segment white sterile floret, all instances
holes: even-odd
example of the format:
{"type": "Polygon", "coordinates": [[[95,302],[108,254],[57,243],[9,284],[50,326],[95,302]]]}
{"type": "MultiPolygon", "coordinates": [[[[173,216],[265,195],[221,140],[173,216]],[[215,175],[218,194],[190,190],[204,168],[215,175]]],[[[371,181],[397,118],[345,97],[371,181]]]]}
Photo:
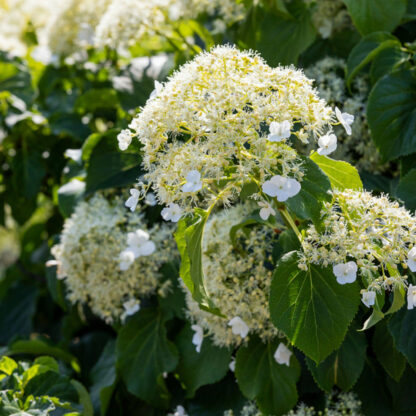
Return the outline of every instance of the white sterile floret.
{"type": "Polygon", "coordinates": [[[409,268],[412,272],[416,272],[416,247],[415,245],[408,253],[407,264],[409,268]]]}
{"type": "Polygon", "coordinates": [[[203,329],[201,326],[197,325],[192,325],[191,328],[194,332],[193,338],[192,339],[192,343],[196,346],[196,350],[199,354],[200,352],[203,341],[203,329]]]}
{"type": "Polygon", "coordinates": [[[348,135],[351,135],[352,129],[351,131],[351,126],[354,121],[354,116],[350,114],[346,113],[341,113],[341,112],[338,107],[335,107],[335,110],[336,116],[338,120],[342,125],[345,129],[348,135]]]}
{"type": "Polygon", "coordinates": [[[172,203],[167,207],[163,208],[161,212],[163,219],[167,221],[178,222],[182,216],[182,210],[179,206],[178,204],[172,203]]]}
{"type": "Polygon", "coordinates": [[[144,215],[139,208],[134,212],[126,211],[122,197],[115,196],[110,193],[103,194],[99,193],[88,200],[78,204],[73,214],[65,222],[59,243],[51,249],[58,265],[57,276],[63,279],[67,288],[67,297],[71,303],[87,303],[94,313],[109,323],[125,318],[134,308],[133,299],[138,301],[156,292],[163,277],[159,271],[163,264],[175,259],[177,255],[171,229],[167,224],[148,227],[144,215]]]}
{"type": "Polygon", "coordinates": [[[187,174],[186,178],[186,182],[181,188],[183,192],[196,192],[202,189],[201,174],[196,170],[192,170],[187,174]]]}
{"type": "Polygon", "coordinates": [[[317,151],[319,155],[328,155],[335,151],[337,147],[337,137],[333,134],[327,134],[323,136],[322,136],[318,139],[318,143],[319,147],[317,151]]]}
{"type": "Polygon", "coordinates": [[[136,208],[139,201],[140,195],[140,191],[139,191],[136,189],[132,188],[131,190],[130,188],[130,196],[125,203],[125,206],[131,210],[133,212],[136,208]]]}
{"type": "Polygon", "coordinates": [[[262,189],[264,193],[272,197],[276,197],[278,201],[283,202],[299,193],[301,187],[300,183],[296,179],[284,177],[279,175],[274,175],[270,180],[263,182],[262,189]]]}
{"type": "Polygon", "coordinates": [[[155,194],[151,192],[150,192],[146,194],[145,200],[145,204],[150,206],[154,206],[157,205],[157,200],[155,194]]]}
{"type": "Polygon", "coordinates": [[[159,94],[147,102],[134,120],[134,133],[143,145],[143,164],[147,172],[144,177],[145,186],[151,185],[161,204],[177,203],[186,215],[192,212],[195,206],[207,209],[215,200],[227,205],[237,200],[243,186],[253,179],[262,183],[275,174],[301,183],[303,177],[302,162],[295,149],[283,140],[275,140],[289,137],[290,133],[303,141],[314,140],[332,129],[332,123],[335,118],[333,111],[317,94],[310,80],[300,71],[292,67],[271,67],[258,55],[249,51],[240,51],[230,46],[217,46],[210,51],[202,53],[184,65],[165,82],[159,94]],[[202,186],[198,192],[198,198],[193,192],[183,191],[185,176],[197,167],[203,169],[203,179],[188,181],[202,186]],[[270,134],[265,132],[266,125],[270,127],[270,134]]]}
{"type": "Polygon", "coordinates": [[[407,309],[411,310],[412,309],[416,306],[416,286],[409,284],[407,291],[407,309]]]}
{"type": "Polygon", "coordinates": [[[288,366],[290,366],[290,358],[293,353],[287,348],[285,344],[281,343],[280,343],[274,354],[275,361],[279,364],[284,364],[288,366]]]}
{"type": "Polygon", "coordinates": [[[238,335],[242,338],[244,338],[248,335],[249,331],[249,327],[247,325],[239,316],[233,318],[228,322],[228,326],[230,326],[232,330],[233,334],[238,335]]]}
{"type": "Polygon", "coordinates": [[[230,371],[235,372],[236,361],[234,357],[232,357],[231,362],[230,360],[229,367],[230,371]]]}
{"type": "Polygon", "coordinates": [[[205,278],[206,289],[215,305],[219,308],[223,316],[218,316],[200,309],[187,288],[182,286],[186,294],[187,314],[191,322],[202,327],[206,336],[210,337],[215,345],[222,347],[235,347],[246,341],[251,334],[257,334],[265,343],[278,336],[278,331],[271,322],[268,304],[268,299],[273,271],[272,250],[277,237],[272,228],[258,224],[249,230],[237,230],[235,237],[235,242],[241,250],[236,250],[230,238],[230,229],[244,219],[257,208],[255,203],[251,203],[240,204],[211,215],[207,222],[202,243],[202,265],[205,278]]]}
{"type": "Polygon", "coordinates": [[[357,270],[357,265],[354,261],[350,261],[346,263],[337,264],[333,266],[333,272],[336,277],[338,283],[343,284],[352,283],[356,280],[357,270]]]}
{"type": "Polygon", "coordinates": [[[132,139],[132,134],[130,130],[126,129],[124,129],[119,133],[117,137],[119,148],[123,151],[127,149],[131,143],[132,139]]]}
{"type": "Polygon", "coordinates": [[[124,314],[125,317],[133,315],[140,310],[140,301],[139,301],[136,299],[133,298],[123,303],[123,307],[125,311],[124,314]]]}
{"type": "Polygon", "coordinates": [[[280,123],[278,122],[271,122],[269,129],[270,132],[267,138],[269,141],[274,142],[279,142],[286,139],[290,137],[291,133],[290,131],[291,129],[291,125],[290,121],[286,120],[280,123]]]}
{"type": "Polygon", "coordinates": [[[362,294],[362,299],[361,299],[365,306],[366,305],[368,307],[374,306],[376,297],[376,292],[372,291],[363,291],[362,294]]]}
{"type": "Polygon", "coordinates": [[[271,215],[275,216],[276,215],[276,211],[273,208],[270,203],[262,201],[259,201],[258,204],[261,208],[259,214],[262,219],[266,221],[269,217],[271,215]]]}

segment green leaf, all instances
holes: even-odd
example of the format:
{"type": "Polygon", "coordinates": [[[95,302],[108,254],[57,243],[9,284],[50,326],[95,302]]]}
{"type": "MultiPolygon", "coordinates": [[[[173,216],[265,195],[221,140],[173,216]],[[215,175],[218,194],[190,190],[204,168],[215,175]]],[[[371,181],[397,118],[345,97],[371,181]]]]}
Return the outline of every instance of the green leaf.
{"type": "Polygon", "coordinates": [[[137,139],[133,141],[127,150],[121,151],[118,146],[117,135],[119,130],[112,130],[102,134],[97,133],[90,136],[83,145],[83,159],[86,163],[87,167],[86,192],[91,193],[103,189],[127,186],[135,182],[140,175],[141,171],[140,164],[141,166],[140,146],[137,139]]]}
{"type": "Polygon", "coordinates": [[[73,179],[65,184],[61,186],[58,190],[58,201],[59,207],[61,214],[65,217],[69,217],[73,213],[78,202],[83,198],[85,191],[86,186],[85,182],[81,181],[77,179],[73,179]]]}
{"type": "Polygon", "coordinates": [[[354,327],[348,333],[340,348],[329,356],[321,363],[317,366],[311,359],[306,358],[307,365],[318,385],[327,392],[330,392],[334,386],[338,386],[342,390],[346,391],[351,389],[358,379],[363,369],[366,356],[366,348],[367,346],[365,334],[356,331],[354,327]]]}
{"type": "Polygon", "coordinates": [[[114,109],[118,107],[119,103],[116,91],[112,89],[108,88],[101,88],[99,89],[91,89],[87,91],[78,98],[75,104],[75,109],[79,112],[84,114],[90,112],[94,112],[101,109],[114,109]]]}
{"type": "Polygon", "coordinates": [[[386,322],[385,321],[376,326],[372,342],[372,346],[378,360],[385,370],[392,378],[398,382],[403,374],[406,366],[406,360],[402,354],[395,348],[393,339],[391,335],[388,331],[386,322]]]}
{"type": "Polygon", "coordinates": [[[129,392],[157,407],[167,407],[170,395],[163,379],[163,373],[174,370],[178,362],[178,354],[174,344],[167,339],[163,316],[156,309],[144,309],[128,321],[120,330],[116,345],[117,365],[121,376],[129,392]]]}
{"type": "Polygon", "coordinates": [[[390,318],[388,325],[388,329],[393,338],[395,347],[404,355],[413,368],[416,368],[416,333],[414,329],[416,325],[416,310],[409,310],[402,308],[390,318]]]}
{"type": "Polygon", "coordinates": [[[220,313],[211,300],[208,295],[205,285],[202,264],[202,242],[204,229],[209,215],[208,211],[196,208],[193,218],[184,217],[178,223],[177,231],[175,233],[175,238],[181,257],[180,276],[185,284],[192,294],[193,298],[198,302],[201,308],[215,314],[219,315],[220,313]]]}
{"type": "Polygon", "coordinates": [[[367,116],[373,139],[383,158],[387,161],[392,160],[400,156],[416,152],[416,136],[414,133],[416,129],[416,78],[413,72],[406,70],[401,70],[381,78],[375,85],[369,97],[367,112],[367,116]]]}
{"type": "Polygon", "coordinates": [[[305,219],[310,219],[315,223],[319,223],[321,216],[322,202],[332,200],[328,192],[331,188],[330,180],[328,178],[317,164],[309,158],[303,158],[303,164],[302,166],[304,173],[301,184],[301,190],[297,195],[289,199],[286,203],[290,210],[300,218],[305,219]]]}
{"type": "Polygon", "coordinates": [[[392,72],[408,61],[410,58],[409,54],[402,50],[402,46],[399,44],[395,44],[395,45],[382,50],[378,54],[374,59],[371,65],[370,73],[371,83],[374,84],[381,78],[391,72],[392,72]]]}
{"type": "Polygon", "coordinates": [[[85,416],[94,416],[94,412],[93,407],[90,396],[88,392],[84,386],[79,382],[76,380],[71,380],[71,385],[74,387],[78,394],[79,399],[79,403],[83,406],[83,411],[82,415],[85,416]]]}
{"type": "Polygon", "coordinates": [[[362,35],[365,35],[374,32],[381,31],[385,31],[389,32],[393,31],[400,22],[406,11],[407,5],[407,0],[343,0],[346,5],[355,25],[362,35]]]}
{"type": "Polygon", "coordinates": [[[283,364],[278,364],[274,357],[275,352],[279,344],[279,340],[265,344],[256,337],[252,337],[247,345],[240,347],[236,356],[236,365],[235,374],[240,388],[243,393],[248,399],[252,400],[256,399],[259,409],[266,414],[274,414],[279,415],[287,412],[294,407],[298,398],[296,383],[300,376],[300,367],[296,358],[293,354],[290,359],[290,366],[283,364]]]}
{"type": "Polygon", "coordinates": [[[18,367],[17,363],[14,360],[9,357],[5,356],[2,356],[0,360],[0,372],[1,372],[9,376],[15,371],[18,367]]]}
{"type": "Polygon", "coordinates": [[[190,327],[190,325],[186,325],[175,340],[180,354],[180,360],[176,372],[181,382],[185,386],[187,398],[192,398],[199,387],[217,382],[226,375],[231,358],[231,350],[224,348],[220,348],[212,344],[210,337],[205,337],[203,341],[200,353],[196,352],[195,346],[192,342],[192,338],[194,333],[190,327]]]}
{"type": "Polygon", "coordinates": [[[377,57],[380,52],[388,48],[397,47],[401,47],[399,40],[394,36],[387,32],[376,32],[368,35],[361,39],[361,40],[352,50],[348,58],[347,65],[347,84],[350,88],[352,81],[359,71],[362,69],[377,57]]]}
{"type": "Polygon", "coordinates": [[[343,190],[347,189],[360,190],[364,188],[358,172],[356,168],[355,168],[347,162],[334,160],[325,156],[321,156],[315,151],[310,157],[322,170],[328,177],[331,183],[333,189],[343,190]]]}
{"type": "Polygon", "coordinates": [[[315,265],[309,265],[307,272],[298,268],[298,252],[292,252],[287,254],[278,262],[272,280],[270,296],[270,306],[271,318],[275,326],[286,334],[292,343],[317,363],[321,362],[334,350],[340,346],[345,336],[348,327],[358,309],[360,301],[359,290],[357,282],[340,286],[330,268],[322,268],[315,265]]]}
{"type": "Polygon", "coordinates": [[[396,192],[397,197],[404,201],[407,208],[412,211],[416,210],[416,191],[415,193],[416,185],[416,169],[414,168],[403,177],[400,181],[397,190],[397,194],[396,192]]]}

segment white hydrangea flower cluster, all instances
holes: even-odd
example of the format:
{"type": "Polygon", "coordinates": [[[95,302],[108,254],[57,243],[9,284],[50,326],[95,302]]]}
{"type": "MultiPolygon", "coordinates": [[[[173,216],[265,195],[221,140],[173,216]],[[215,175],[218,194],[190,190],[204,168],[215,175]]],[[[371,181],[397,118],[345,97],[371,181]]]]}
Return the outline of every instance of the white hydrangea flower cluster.
{"type": "MultiPolygon", "coordinates": [[[[345,111],[355,115],[354,123],[351,127],[352,131],[350,136],[341,128],[337,128],[336,132],[338,140],[338,145],[331,157],[351,163],[359,169],[374,173],[378,173],[384,171],[390,165],[381,163],[381,157],[371,137],[366,115],[367,99],[369,91],[369,87],[366,78],[358,75],[354,80],[352,85],[353,95],[349,94],[345,81],[346,62],[343,59],[331,57],[326,57],[313,65],[305,69],[305,74],[310,78],[315,80],[315,84],[320,96],[333,106],[342,106],[345,111]]],[[[313,146],[308,146],[307,152],[311,151],[313,146]]]]}
{"type": "Polygon", "coordinates": [[[201,14],[205,13],[209,15],[218,16],[219,20],[229,24],[242,18],[244,9],[242,5],[233,0],[112,0],[97,28],[97,46],[126,47],[132,45],[149,36],[159,35],[170,36],[175,29],[175,25],[178,20],[197,18],[201,14]]]}
{"type": "MultiPolygon", "coordinates": [[[[253,204],[241,204],[212,215],[206,226],[203,243],[203,269],[206,280],[207,290],[214,303],[221,311],[225,318],[203,311],[193,299],[189,291],[185,287],[188,316],[194,324],[193,328],[195,335],[193,342],[198,348],[203,341],[204,330],[206,336],[211,336],[214,343],[219,346],[238,346],[250,334],[256,333],[265,341],[270,340],[279,334],[270,320],[268,305],[268,296],[273,269],[271,256],[272,244],[274,233],[273,229],[253,229],[247,236],[240,230],[237,235],[238,242],[247,254],[234,249],[229,235],[231,227],[241,222],[253,209],[253,204]]],[[[277,357],[286,363],[288,357],[281,348],[277,357]]]]}
{"type": "MultiPolygon", "coordinates": [[[[148,172],[144,180],[152,184],[160,202],[190,212],[194,206],[207,207],[218,199],[226,203],[235,199],[245,182],[255,180],[259,185],[271,179],[264,192],[283,201],[300,190],[292,181],[302,181],[303,174],[297,152],[289,145],[288,138],[292,135],[307,143],[311,137],[318,139],[332,130],[332,124],[338,124],[331,108],[327,106],[325,101],[319,98],[310,81],[302,72],[291,67],[270,68],[260,56],[252,52],[242,52],[230,46],[218,46],[181,67],[164,85],[158,84],[157,89],[142,110],[130,125],[132,138],[136,135],[144,146],[144,166],[148,172]],[[278,189],[283,190],[283,199],[279,199],[278,189]]],[[[129,132],[125,129],[121,142],[124,149],[129,132]]],[[[348,124],[352,120],[339,119],[348,124]]]]}
{"type": "Polygon", "coordinates": [[[368,307],[374,304],[376,292],[406,286],[407,276],[402,274],[399,270],[399,266],[405,269],[409,267],[411,271],[416,271],[416,217],[396,202],[392,202],[385,196],[377,197],[368,192],[362,191],[345,190],[333,192],[333,200],[324,204],[322,215],[324,231],[320,232],[311,224],[307,230],[303,243],[303,251],[300,255],[299,267],[306,270],[308,263],[320,264],[326,267],[332,264],[334,273],[339,283],[343,284],[354,282],[359,271],[367,287],[363,294],[363,301],[368,307]]]}
{"type": "Polygon", "coordinates": [[[64,279],[68,289],[67,297],[74,304],[79,302],[88,304],[94,313],[109,323],[135,313],[140,308],[140,299],[156,292],[158,288],[162,295],[166,292],[161,285],[159,271],[161,266],[176,256],[175,245],[169,227],[156,225],[151,228],[147,227],[143,213],[137,211],[133,213],[127,212],[122,199],[118,197],[107,197],[102,194],[97,194],[88,201],[79,203],[71,217],[66,220],[60,243],[52,248],[58,267],[58,278],[64,279]]]}

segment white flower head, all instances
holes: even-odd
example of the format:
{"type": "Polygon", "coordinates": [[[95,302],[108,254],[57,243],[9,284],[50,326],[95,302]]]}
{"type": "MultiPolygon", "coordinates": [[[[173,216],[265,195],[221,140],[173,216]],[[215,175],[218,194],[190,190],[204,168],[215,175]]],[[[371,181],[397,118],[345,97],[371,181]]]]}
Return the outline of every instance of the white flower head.
{"type": "Polygon", "coordinates": [[[407,264],[409,268],[412,272],[416,272],[416,247],[415,245],[408,253],[408,257],[407,264]]]}
{"type": "Polygon", "coordinates": [[[230,360],[229,367],[230,371],[235,372],[236,361],[234,357],[232,357],[231,362],[230,360]]]}
{"type": "Polygon", "coordinates": [[[342,125],[346,131],[348,135],[351,135],[352,129],[351,131],[351,126],[354,121],[354,116],[348,113],[341,113],[341,112],[338,107],[335,107],[335,110],[336,116],[338,120],[342,125]]]}
{"type": "Polygon", "coordinates": [[[376,292],[374,291],[364,291],[362,294],[362,299],[361,299],[365,306],[366,305],[368,307],[374,306],[376,297],[376,292]]]}
{"type": "Polygon", "coordinates": [[[290,137],[291,133],[290,131],[291,129],[291,123],[287,120],[284,121],[280,123],[274,121],[270,123],[269,130],[270,132],[267,138],[269,141],[274,142],[279,142],[290,137]]]}
{"type": "Polygon", "coordinates": [[[274,355],[275,361],[279,364],[284,364],[288,366],[290,366],[290,358],[293,353],[282,343],[280,343],[274,355]]]}
{"type": "Polygon", "coordinates": [[[119,148],[123,151],[127,149],[131,143],[132,139],[132,135],[130,130],[126,129],[124,129],[119,133],[117,137],[119,148]]]}
{"type": "Polygon", "coordinates": [[[131,210],[132,212],[136,209],[140,196],[140,191],[139,191],[136,189],[132,188],[131,190],[130,188],[130,196],[125,203],[125,206],[131,210]]]}
{"type": "Polygon", "coordinates": [[[127,301],[123,303],[123,307],[125,311],[124,314],[124,316],[129,316],[133,315],[140,310],[140,302],[136,299],[132,298],[127,301]]]}
{"type": "Polygon", "coordinates": [[[412,309],[416,306],[416,286],[409,284],[407,291],[407,309],[411,310],[412,309]]]}
{"type": "Polygon", "coordinates": [[[134,254],[136,258],[143,256],[147,256],[153,254],[156,249],[155,243],[149,240],[149,234],[141,229],[139,229],[134,232],[129,232],[127,235],[128,250],[129,248],[134,254]]]}
{"type": "Polygon", "coordinates": [[[336,277],[338,283],[341,284],[352,283],[356,280],[357,268],[357,264],[353,261],[348,261],[350,262],[337,264],[333,266],[333,272],[336,277]]]}
{"type": "Polygon", "coordinates": [[[228,322],[228,326],[231,326],[231,331],[232,329],[233,334],[242,336],[241,337],[241,338],[245,338],[248,334],[249,330],[249,328],[245,322],[239,317],[238,316],[233,318],[228,322]]]}
{"type": "Polygon", "coordinates": [[[301,189],[301,185],[297,180],[290,178],[284,177],[279,175],[275,175],[270,180],[263,182],[262,189],[264,193],[272,197],[276,197],[278,201],[283,202],[299,193],[301,189]]]}
{"type": "Polygon", "coordinates": [[[261,201],[257,203],[261,207],[259,214],[262,220],[263,219],[265,222],[269,217],[271,215],[276,215],[276,212],[268,202],[261,201]]]}
{"type": "Polygon", "coordinates": [[[179,206],[179,205],[174,203],[170,203],[169,206],[162,209],[161,214],[164,220],[168,221],[177,222],[179,221],[182,215],[182,210],[179,206]]]}
{"type": "Polygon", "coordinates": [[[334,134],[330,133],[332,134],[327,134],[319,138],[318,143],[319,147],[317,151],[319,155],[328,155],[335,151],[337,147],[337,138],[334,134]]]}
{"type": "Polygon", "coordinates": [[[160,93],[163,88],[163,84],[156,80],[155,79],[154,87],[155,87],[153,91],[152,91],[150,95],[149,100],[156,98],[160,93]]]}
{"type": "Polygon", "coordinates": [[[196,170],[192,170],[187,174],[186,178],[186,182],[181,188],[183,192],[196,192],[202,189],[201,174],[196,170]]]}
{"type": "Polygon", "coordinates": [[[127,248],[120,253],[119,258],[119,267],[121,271],[125,271],[129,269],[132,264],[133,264],[136,257],[134,252],[131,248],[127,248]]]}
{"type": "Polygon", "coordinates": [[[201,326],[197,325],[192,325],[191,328],[194,332],[193,338],[192,339],[192,343],[196,346],[196,350],[199,354],[200,352],[203,341],[203,329],[201,326]]]}
{"type": "Polygon", "coordinates": [[[154,206],[157,205],[157,200],[155,194],[151,192],[150,192],[146,194],[145,200],[145,204],[150,206],[154,206]]]}

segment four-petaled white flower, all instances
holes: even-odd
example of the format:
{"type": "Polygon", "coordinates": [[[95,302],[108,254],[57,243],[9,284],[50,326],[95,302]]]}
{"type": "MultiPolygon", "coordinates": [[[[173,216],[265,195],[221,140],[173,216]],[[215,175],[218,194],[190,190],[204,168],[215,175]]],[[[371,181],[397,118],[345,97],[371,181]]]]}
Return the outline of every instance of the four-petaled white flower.
{"type": "Polygon", "coordinates": [[[337,106],[335,109],[336,116],[338,120],[342,125],[346,131],[348,135],[351,135],[352,130],[351,129],[351,125],[354,121],[354,116],[348,113],[342,113],[337,106]]]}
{"type": "Polygon", "coordinates": [[[130,196],[125,203],[125,206],[131,210],[132,212],[136,209],[139,199],[140,195],[140,191],[139,191],[136,189],[132,188],[131,190],[130,188],[130,196]]]}
{"type": "Polygon", "coordinates": [[[291,123],[286,120],[280,123],[274,121],[270,123],[269,130],[270,132],[267,138],[269,141],[274,142],[279,142],[290,137],[291,133],[290,131],[291,129],[291,123]]]}
{"type": "Polygon", "coordinates": [[[261,201],[257,204],[261,207],[259,214],[261,218],[265,221],[269,218],[270,215],[276,215],[276,211],[274,210],[270,204],[271,203],[261,201]]]}
{"type": "Polygon", "coordinates": [[[151,206],[155,206],[157,204],[157,200],[155,194],[151,192],[150,192],[146,194],[145,200],[145,204],[151,206]]]}
{"type": "Polygon", "coordinates": [[[123,307],[125,311],[123,314],[125,317],[133,315],[140,310],[140,302],[136,299],[133,298],[123,303],[123,307]]]}
{"type": "Polygon", "coordinates": [[[143,256],[147,256],[153,254],[156,249],[155,243],[149,240],[149,234],[143,230],[139,229],[134,232],[129,232],[127,235],[127,239],[128,247],[134,254],[136,258],[143,256]]]}
{"type": "Polygon", "coordinates": [[[119,258],[119,267],[121,271],[125,271],[129,269],[132,264],[133,264],[136,257],[134,252],[131,248],[127,248],[120,253],[119,258]]]}
{"type": "Polygon", "coordinates": [[[333,272],[336,277],[338,283],[341,284],[351,283],[355,281],[356,280],[357,268],[357,264],[352,261],[348,261],[350,262],[337,264],[333,267],[333,272]]]}
{"type": "Polygon", "coordinates": [[[155,87],[153,91],[151,93],[149,99],[150,100],[157,97],[163,88],[163,84],[156,80],[155,79],[154,87],[155,87]]]}
{"type": "Polygon", "coordinates": [[[299,193],[301,188],[300,183],[296,180],[291,178],[287,178],[279,175],[275,175],[269,180],[264,182],[262,186],[263,192],[269,196],[276,197],[278,201],[283,202],[299,193]]]}
{"type": "Polygon", "coordinates": [[[126,129],[124,129],[119,133],[117,137],[119,148],[123,151],[127,149],[131,143],[132,139],[132,135],[130,130],[126,129]]]}
{"type": "Polygon", "coordinates": [[[407,264],[409,268],[412,272],[416,272],[416,247],[415,245],[408,253],[408,257],[407,264]]]}
{"type": "Polygon", "coordinates": [[[186,178],[186,182],[181,188],[183,192],[196,192],[200,190],[202,188],[201,175],[197,170],[192,170],[187,174],[186,178]]]}
{"type": "Polygon", "coordinates": [[[230,371],[235,372],[235,370],[236,362],[234,357],[232,357],[230,364],[229,362],[229,367],[230,371]]]}
{"type": "Polygon", "coordinates": [[[415,307],[416,307],[416,286],[409,284],[407,292],[407,309],[411,310],[412,309],[415,307]]]}
{"type": "Polygon", "coordinates": [[[366,291],[362,292],[362,302],[368,307],[369,307],[375,304],[376,292],[374,291],[366,291]]]}
{"type": "Polygon", "coordinates": [[[231,326],[231,329],[234,335],[240,335],[241,338],[245,338],[248,334],[249,330],[249,328],[245,322],[239,317],[238,316],[233,318],[228,322],[228,326],[231,326]]]}
{"type": "Polygon", "coordinates": [[[290,367],[290,358],[292,354],[292,352],[282,343],[281,342],[275,352],[274,357],[277,363],[280,364],[285,364],[290,367]]]}
{"type": "Polygon", "coordinates": [[[196,350],[199,354],[200,352],[203,341],[203,329],[201,326],[197,325],[192,325],[191,328],[194,332],[194,334],[192,340],[192,345],[193,343],[196,347],[196,350]]]}
{"type": "Polygon", "coordinates": [[[319,155],[328,155],[335,151],[337,147],[337,137],[333,134],[327,134],[323,136],[322,136],[318,139],[318,143],[319,147],[317,151],[319,155]]]}
{"type": "Polygon", "coordinates": [[[164,220],[168,221],[177,222],[179,221],[182,215],[182,210],[179,206],[179,205],[174,203],[170,203],[169,206],[162,209],[161,214],[164,220]]]}

